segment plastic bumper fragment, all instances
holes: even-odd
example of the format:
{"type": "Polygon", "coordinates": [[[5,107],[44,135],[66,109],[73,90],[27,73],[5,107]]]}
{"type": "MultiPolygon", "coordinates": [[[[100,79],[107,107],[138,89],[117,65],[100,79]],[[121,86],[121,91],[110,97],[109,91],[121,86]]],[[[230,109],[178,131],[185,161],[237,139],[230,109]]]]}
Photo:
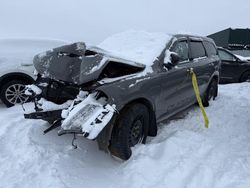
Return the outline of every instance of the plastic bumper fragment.
{"type": "Polygon", "coordinates": [[[81,134],[85,137],[89,139],[95,139],[102,130],[109,122],[112,118],[114,114],[115,110],[115,107],[108,104],[104,106],[96,104],[87,104],[78,111],[77,111],[72,115],[71,115],[64,120],[61,126],[63,128],[59,131],[59,135],[72,133],[81,134]]]}
{"type": "Polygon", "coordinates": [[[51,119],[51,121],[61,119],[61,114],[62,110],[55,110],[53,111],[49,111],[35,112],[28,114],[24,114],[25,119],[41,119],[46,121],[50,121],[51,119]]]}

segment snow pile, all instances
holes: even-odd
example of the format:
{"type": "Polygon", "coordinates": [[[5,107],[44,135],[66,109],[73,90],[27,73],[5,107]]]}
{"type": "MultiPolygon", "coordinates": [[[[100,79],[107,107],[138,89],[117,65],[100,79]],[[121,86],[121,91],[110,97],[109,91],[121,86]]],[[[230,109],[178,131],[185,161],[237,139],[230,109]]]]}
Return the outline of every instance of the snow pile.
{"type": "Polygon", "coordinates": [[[110,37],[105,40],[100,44],[97,46],[99,47],[110,52],[116,56],[119,56],[125,59],[126,59],[147,65],[147,66],[151,66],[155,60],[160,54],[166,46],[167,44],[170,40],[172,36],[162,33],[150,33],[143,31],[137,31],[131,30],[125,32],[114,35],[110,37]]]}
{"type": "Polygon", "coordinates": [[[161,127],[160,134],[147,145],[140,146],[135,149],[132,158],[124,166],[124,172],[133,172],[123,174],[124,178],[123,182],[126,182],[123,187],[158,187],[181,188],[185,187],[196,188],[202,187],[207,188],[215,187],[220,188],[250,187],[250,107],[250,98],[249,94],[250,88],[250,83],[244,83],[242,84],[236,84],[220,86],[219,90],[220,94],[217,100],[212,102],[211,106],[206,109],[210,122],[210,129],[205,129],[203,123],[202,116],[197,107],[193,108],[184,119],[171,121],[167,127],[161,127]]]}
{"type": "Polygon", "coordinates": [[[246,188],[250,187],[250,94],[250,83],[223,85],[219,87],[219,95],[216,101],[212,101],[206,109],[210,120],[210,128],[205,130],[202,117],[198,107],[194,106],[186,113],[180,115],[166,125],[162,124],[159,128],[159,133],[157,137],[148,139],[147,145],[139,145],[133,149],[133,156],[129,161],[122,163],[115,160],[103,152],[99,151],[95,142],[79,137],[77,138],[78,150],[73,150],[71,146],[72,136],[68,135],[57,137],[57,129],[45,135],[41,132],[49,126],[45,122],[34,120],[24,120],[22,110],[20,106],[7,109],[0,105],[0,145],[1,149],[0,162],[0,187],[22,187],[55,188],[72,187],[76,188],[85,187],[94,188],[98,187],[123,188],[136,188],[140,187],[147,188],[184,188],[246,188]]]}

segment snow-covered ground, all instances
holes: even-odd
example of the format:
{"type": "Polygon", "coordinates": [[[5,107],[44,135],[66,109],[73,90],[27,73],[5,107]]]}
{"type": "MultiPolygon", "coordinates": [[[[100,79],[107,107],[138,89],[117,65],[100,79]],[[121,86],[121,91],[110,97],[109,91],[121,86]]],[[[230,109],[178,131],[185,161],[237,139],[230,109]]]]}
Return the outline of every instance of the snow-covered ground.
{"type": "Polygon", "coordinates": [[[77,138],[78,149],[74,150],[71,146],[72,136],[57,137],[56,130],[45,135],[41,134],[48,124],[41,121],[24,120],[22,110],[20,106],[7,109],[0,103],[0,188],[14,187],[31,188],[84,187],[92,188],[103,187],[131,187],[135,188],[146,187],[181,188],[187,187],[194,188],[250,188],[250,83],[239,84],[223,85],[219,87],[219,97],[206,109],[210,120],[209,130],[204,128],[202,116],[197,106],[192,107],[181,119],[175,120],[160,126],[158,137],[148,139],[147,145],[140,145],[134,148],[132,158],[126,162],[120,162],[115,160],[108,155],[98,150],[96,143],[83,138],[77,138]]]}

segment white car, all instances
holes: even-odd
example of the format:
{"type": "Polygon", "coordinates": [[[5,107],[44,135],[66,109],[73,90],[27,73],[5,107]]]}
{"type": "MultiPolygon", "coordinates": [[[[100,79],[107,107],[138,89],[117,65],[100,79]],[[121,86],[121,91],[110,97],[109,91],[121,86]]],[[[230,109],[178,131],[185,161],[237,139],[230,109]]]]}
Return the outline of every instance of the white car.
{"type": "Polygon", "coordinates": [[[33,58],[36,54],[47,50],[53,48],[67,44],[67,42],[58,40],[38,39],[0,39],[0,98],[4,104],[8,107],[18,104],[26,102],[28,98],[24,93],[25,85],[30,84],[35,80],[34,70],[33,65],[33,58]]]}

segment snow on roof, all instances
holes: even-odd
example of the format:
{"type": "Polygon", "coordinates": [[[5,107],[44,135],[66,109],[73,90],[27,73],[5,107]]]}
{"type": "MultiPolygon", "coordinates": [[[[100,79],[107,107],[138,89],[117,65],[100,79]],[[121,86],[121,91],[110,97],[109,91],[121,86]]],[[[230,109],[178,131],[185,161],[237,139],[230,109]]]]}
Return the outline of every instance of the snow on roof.
{"type": "Polygon", "coordinates": [[[117,56],[133,61],[147,65],[147,66],[151,66],[156,57],[158,57],[167,44],[170,40],[172,36],[167,34],[161,33],[149,33],[144,31],[140,31],[131,30],[116,34],[108,38],[97,46],[101,48],[112,53],[113,55],[117,56]]]}

